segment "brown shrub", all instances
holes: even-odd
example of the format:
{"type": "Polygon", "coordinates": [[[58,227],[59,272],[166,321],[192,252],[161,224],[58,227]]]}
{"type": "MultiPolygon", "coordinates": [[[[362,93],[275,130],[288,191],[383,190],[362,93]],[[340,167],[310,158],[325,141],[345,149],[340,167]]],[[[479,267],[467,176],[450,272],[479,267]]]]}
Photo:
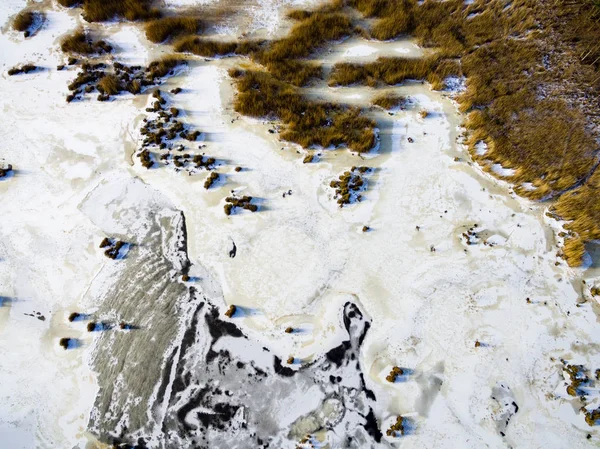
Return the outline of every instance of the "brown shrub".
{"type": "Polygon", "coordinates": [[[274,62],[269,62],[266,66],[270,73],[280,80],[299,87],[307,85],[311,79],[318,79],[322,78],[323,70],[321,66],[314,63],[291,59],[274,62]]]}
{"type": "Polygon", "coordinates": [[[265,117],[272,116],[280,119],[286,125],[280,136],[285,140],[297,143],[306,148],[316,144],[324,147],[344,145],[358,152],[367,152],[373,147],[375,140],[374,128],[376,124],[371,120],[362,116],[358,108],[346,107],[338,105],[306,100],[295,87],[276,79],[268,72],[237,70],[229,73],[234,76],[239,93],[234,103],[235,110],[245,115],[256,117],[265,117]]]}
{"type": "Polygon", "coordinates": [[[237,42],[224,42],[196,37],[189,36],[189,37],[181,39],[175,43],[174,48],[175,52],[187,52],[206,57],[211,57],[236,53],[238,46],[237,42]]]}
{"type": "Polygon", "coordinates": [[[201,29],[201,23],[199,19],[194,17],[165,17],[148,22],[145,26],[146,37],[151,41],[157,43],[172,39],[179,36],[195,34],[201,29]]]}
{"type": "Polygon", "coordinates": [[[158,78],[166,76],[172,70],[179,65],[180,65],[186,62],[182,59],[171,56],[166,56],[159,60],[154,61],[150,63],[147,70],[151,78],[158,78]]]}
{"type": "Polygon", "coordinates": [[[87,33],[82,30],[78,30],[64,37],[61,42],[61,51],[68,53],[76,53],[86,55],[101,53],[107,53],[112,51],[112,47],[104,41],[93,42],[87,33]]]}
{"type": "Polygon", "coordinates": [[[385,94],[379,95],[373,99],[372,104],[379,106],[385,109],[391,109],[400,105],[406,102],[406,98],[393,93],[387,93],[385,94]]]}
{"type": "Polygon", "coordinates": [[[56,0],[58,4],[59,4],[64,7],[72,7],[77,5],[81,3],[81,0],[56,0]]]}
{"type": "Polygon", "coordinates": [[[122,89],[121,83],[118,77],[112,74],[109,74],[102,77],[99,81],[97,87],[100,92],[109,95],[115,95],[119,93],[122,89]]]}
{"type": "Polygon", "coordinates": [[[252,40],[237,42],[231,41],[227,42],[190,36],[179,39],[174,45],[174,50],[178,52],[186,52],[195,54],[201,56],[208,57],[223,56],[232,54],[243,55],[250,55],[258,51],[264,43],[264,41],[252,41],[252,40]]]}
{"type": "Polygon", "coordinates": [[[36,13],[32,11],[22,11],[16,15],[12,22],[12,28],[17,31],[25,32],[32,26],[36,18],[36,13]]]}
{"type": "Polygon", "coordinates": [[[151,7],[152,0],[83,0],[83,17],[86,21],[91,22],[105,21],[117,18],[123,18],[129,21],[155,19],[160,17],[160,11],[151,7]]]}
{"type": "Polygon", "coordinates": [[[553,206],[553,211],[557,213],[562,219],[570,221],[564,227],[576,234],[565,239],[565,245],[563,250],[568,263],[573,266],[577,266],[581,264],[581,259],[585,251],[585,242],[600,239],[600,201],[598,201],[598,192],[600,189],[600,173],[596,170],[589,180],[583,185],[562,195],[559,199],[553,206]]]}
{"type": "Polygon", "coordinates": [[[395,57],[380,57],[376,61],[364,64],[346,63],[335,64],[330,74],[328,82],[330,86],[346,86],[354,84],[362,84],[370,86],[375,86],[379,84],[396,85],[408,79],[422,80],[427,79],[434,75],[438,78],[444,78],[449,75],[456,75],[460,74],[458,66],[444,63],[437,55],[420,59],[395,57]]]}
{"type": "Polygon", "coordinates": [[[315,11],[304,20],[294,25],[288,36],[282,39],[272,42],[269,47],[258,55],[258,60],[263,63],[271,62],[304,57],[308,56],[320,47],[328,42],[340,39],[351,34],[353,30],[352,23],[347,15],[337,12],[315,11]]]}

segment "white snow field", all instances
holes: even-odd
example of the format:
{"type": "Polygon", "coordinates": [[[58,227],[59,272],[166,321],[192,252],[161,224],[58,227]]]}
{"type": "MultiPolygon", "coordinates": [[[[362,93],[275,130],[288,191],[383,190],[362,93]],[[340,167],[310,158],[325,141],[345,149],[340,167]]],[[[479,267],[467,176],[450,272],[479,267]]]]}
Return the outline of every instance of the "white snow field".
{"type": "MultiPolygon", "coordinates": [[[[129,262],[108,260],[97,246],[105,235],[128,236],[133,242],[145,238],[147,217],[161,210],[181,211],[185,217],[191,283],[224,311],[231,303],[249,312],[235,322],[255,341],[260,341],[285,361],[289,354],[311,362],[339,342],[339,312],[347,301],[355,303],[372,323],[359,357],[366,384],[377,395],[375,414],[384,434],[382,447],[423,448],[537,448],[552,449],[597,447],[600,432],[586,423],[577,399],[567,395],[562,361],[600,369],[598,305],[587,293],[595,272],[569,269],[558,257],[553,227],[559,226],[544,215],[546,206],[518,198],[507,183],[495,180],[472,162],[461,142],[460,118],[451,99],[454,91],[434,92],[418,81],[387,89],[410,99],[406,106],[390,112],[373,107],[368,114],[378,121],[379,141],[375,151],[361,157],[344,149],[315,149],[316,163],[302,164],[306,150],[277,139],[277,122],[248,119],[233,112],[234,89],[226,71],[240,59],[191,60],[187,68],[165,82],[162,92],[181,86],[183,92],[168,99],[183,112],[183,120],[205,133],[202,151],[224,163],[218,169],[224,182],[206,191],[204,173],[189,175],[170,166],[146,170],[132,154],[139,145],[139,130],[150,97],[122,95],[107,103],[93,99],[67,104],[64,99],[76,69],[55,70],[66,58],[58,49],[60,36],[82,21],[75,13],[46,2],[46,22],[29,40],[3,26],[0,38],[0,164],[11,163],[16,169],[14,176],[0,180],[0,298],[0,449],[102,447],[87,428],[101,382],[92,362],[99,334],[86,332],[85,322],[68,322],[70,312],[102,310],[103,292],[110,289],[129,262]],[[339,208],[328,184],[351,166],[372,166],[362,202],[339,208]],[[224,198],[233,192],[258,198],[259,211],[224,215],[224,198]],[[387,437],[384,430],[400,415],[410,417],[414,428],[402,438],[387,437]],[[34,73],[9,77],[6,70],[28,61],[42,68],[34,73]],[[404,368],[407,374],[393,384],[384,380],[394,365],[404,368]],[[61,337],[77,338],[80,346],[66,352],[58,343],[61,337]],[[281,332],[290,325],[299,331],[290,335],[281,332]],[[229,257],[233,243],[238,253],[229,257]]],[[[145,64],[169,48],[150,45],[135,24],[96,25],[116,47],[115,60],[130,64],[145,64]]],[[[382,55],[421,56],[411,41],[378,43],[352,38],[320,56],[326,66],[341,60],[370,60],[382,55]]],[[[323,83],[310,89],[310,96],[368,106],[378,90],[364,87],[330,88],[323,83]]],[[[272,1],[255,4],[253,28],[276,30],[286,4],[272,1]]],[[[279,406],[306,414],[318,407],[314,398],[292,395],[279,406]]],[[[6,0],[0,3],[0,23],[4,24],[27,4],[24,0],[6,0]]],[[[344,447],[340,440],[324,435],[321,447],[344,447]]],[[[194,6],[207,1],[167,0],[170,6],[194,6]]],[[[600,405],[596,389],[589,389],[590,410],[600,405]]],[[[239,358],[255,354],[240,342],[239,358]]],[[[160,436],[150,436],[149,447],[161,447],[160,436]]],[[[491,167],[501,175],[510,176],[510,169],[491,167]]],[[[288,440],[284,447],[296,447],[297,441],[288,440]]],[[[282,428],[293,423],[282,416],[282,428]]]]}

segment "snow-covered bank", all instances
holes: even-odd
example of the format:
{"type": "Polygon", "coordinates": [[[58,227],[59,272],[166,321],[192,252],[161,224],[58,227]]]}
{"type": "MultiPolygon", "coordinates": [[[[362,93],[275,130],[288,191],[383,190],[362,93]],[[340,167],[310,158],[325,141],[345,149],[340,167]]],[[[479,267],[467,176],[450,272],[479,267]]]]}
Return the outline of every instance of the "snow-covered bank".
{"type": "MultiPolygon", "coordinates": [[[[257,435],[275,438],[279,447],[294,447],[304,432],[315,433],[332,447],[353,447],[342,434],[364,425],[372,405],[377,426],[384,432],[397,415],[410,416],[411,431],[401,439],[405,447],[587,447],[596,443],[599,433],[585,423],[576,400],[566,395],[561,359],[596,369],[600,363],[594,343],[598,333],[592,302],[582,303],[576,274],[556,262],[554,243],[541,207],[515,198],[506,187],[468,163],[468,155],[457,142],[459,118],[449,99],[417,82],[390,89],[411,99],[406,108],[390,113],[375,108],[368,113],[378,121],[380,141],[377,152],[360,157],[343,150],[315,150],[318,162],[303,165],[304,150],[277,140],[276,125],[237,116],[230,108],[234,93],[226,72],[237,60],[196,61],[160,89],[183,88],[169,100],[182,111],[182,120],[205,133],[202,151],[220,161],[221,183],[206,191],[206,172],[192,175],[164,167],[145,170],[131,154],[136,146],[146,98],[120,97],[105,104],[92,100],[67,105],[63,99],[73,71],[55,72],[63,56],[55,51],[58,35],[76,24],[74,15],[58,8],[48,12],[48,22],[33,39],[21,43],[10,31],[2,35],[1,111],[2,158],[16,167],[16,176],[0,182],[5,220],[0,221],[0,295],[7,298],[0,309],[0,398],[0,437],[12,447],[83,447],[91,409],[93,430],[105,438],[111,431],[137,434],[152,422],[152,445],[187,443],[184,436],[204,437],[203,427],[217,405],[238,401],[227,439],[213,426],[205,436],[220,445],[246,447],[257,435]],[[361,203],[339,209],[329,183],[354,165],[374,168],[361,203]],[[169,235],[179,224],[179,210],[186,218],[188,255],[193,265],[186,286],[197,289],[188,311],[177,264],[174,248],[169,235]],[[69,312],[99,313],[102,319],[134,321],[144,329],[85,333],[85,322],[68,323],[69,312]],[[97,247],[104,235],[114,235],[135,245],[126,260],[107,260],[97,247]],[[232,190],[255,197],[260,211],[224,215],[224,199],[232,190]],[[353,351],[331,381],[326,353],[348,337],[353,351]],[[249,337],[242,345],[221,332],[238,333],[217,319],[227,304],[240,306],[234,321],[249,337]],[[5,69],[27,60],[45,68],[37,73],[8,78],[5,69]],[[202,401],[202,387],[217,379],[236,392],[230,395],[211,384],[207,391],[222,402],[202,401]],[[371,325],[369,333],[346,324],[363,319],[348,303],[355,303],[371,325]],[[65,352],[57,343],[63,335],[80,339],[81,347],[65,352]],[[406,374],[393,384],[384,380],[393,365],[402,367],[406,374]],[[304,364],[297,384],[283,378],[304,364]],[[250,375],[264,377],[258,370],[269,373],[267,380],[240,382],[250,375]],[[336,417],[334,431],[327,431],[324,415],[336,417]],[[88,369],[92,354],[96,373],[88,369]],[[241,422],[257,427],[245,431],[241,422]]],[[[406,41],[381,44],[345,41],[322,57],[328,63],[354,58],[363,60],[416,49],[406,41]]],[[[140,32],[131,26],[111,24],[106,33],[116,39],[117,59],[144,64],[152,53],[140,32]]],[[[322,83],[310,89],[313,96],[368,106],[376,91],[369,88],[330,89],[322,83]]],[[[1,17],[16,13],[24,2],[10,2],[1,17]]],[[[379,447],[391,447],[399,442],[384,435],[379,447]]],[[[365,448],[368,439],[351,443],[365,448]]]]}

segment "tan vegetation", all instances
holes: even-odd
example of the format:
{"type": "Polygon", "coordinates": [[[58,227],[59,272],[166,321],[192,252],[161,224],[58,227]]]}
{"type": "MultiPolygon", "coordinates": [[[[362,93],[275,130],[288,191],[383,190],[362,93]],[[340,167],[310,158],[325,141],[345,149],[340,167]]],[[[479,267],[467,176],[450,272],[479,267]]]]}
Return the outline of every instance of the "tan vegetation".
{"type": "Polygon", "coordinates": [[[228,309],[225,313],[225,315],[229,318],[233,317],[233,316],[236,312],[237,311],[237,307],[234,305],[230,305],[228,309]]]}
{"type": "Polygon", "coordinates": [[[237,42],[233,41],[227,42],[193,36],[188,36],[177,40],[174,44],[174,49],[178,52],[187,52],[206,57],[222,56],[231,54],[242,55],[249,55],[257,51],[263,43],[263,41],[245,41],[237,42]]]}
{"type": "Polygon", "coordinates": [[[226,203],[224,206],[224,210],[226,215],[230,215],[234,212],[235,208],[242,208],[254,212],[258,211],[258,206],[252,203],[253,197],[249,196],[243,196],[241,197],[228,197],[225,199],[226,203]]]}
{"type": "Polygon", "coordinates": [[[95,42],[92,40],[86,32],[80,29],[64,37],[61,42],[61,51],[68,53],[76,53],[86,55],[101,53],[107,53],[112,51],[112,47],[102,40],[95,42]]]}
{"type": "MultiPolygon", "coordinates": [[[[431,49],[422,59],[382,58],[367,64],[336,64],[328,80],[331,85],[365,84],[371,86],[394,85],[409,79],[427,80],[434,89],[443,89],[446,76],[457,75],[467,77],[467,90],[457,98],[461,111],[467,114],[468,144],[471,149],[482,140],[489,149],[483,156],[472,153],[485,167],[495,162],[516,172],[507,179],[516,184],[515,192],[533,199],[558,198],[553,211],[570,222],[566,227],[570,232],[565,241],[564,254],[571,266],[579,264],[587,241],[600,238],[600,202],[595,194],[600,186],[600,174],[595,169],[598,146],[591,130],[598,125],[599,107],[595,101],[600,87],[600,8],[585,0],[562,1],[538,0],[476,0],[468,5],[462,0],[386,0],[337,0],[315,11],[292,11],[288,17],[296,22],[286,37],[273,41],[222,42],[195,36],[189,20],[169,18],[147,24],[153,40],[162,41],[179,37],[174,44],[175,50],[206,56],[233,54],[244,55],[263,66],[264,70],[231,71],[240,92],[234,103],[236,111],[250,116],[278,118],[283,124],[281,138],[304,146],[346,146],[357,151],[368,151],[374,144],[374,124],[356,108],[308,100],[298,88],[321,76],[321,68],[305,60],[329,42],[354,34],[368,35],[376,39],[391,39],[403,35],[413,36],[421,46],[431,49]],[[371,20],[359,23],[353,8],[371,20]],[[521,187],[524,182],[532,183],[534,190],[521,187]]],[[[120,17],[130,20],[157,18],[159,12],[152,10],[149,0],[83,0],[84,18],[94,21],[120,17]]],[[[73,0],[58,0],[62,5],[73,6],[73,0]]],[[[386,109],[392,103],[382,99],[380,105],[386,109]]],[[[172,69],[161,65],[159,72],[167,73],[172,69]]]]}
{"type": "Polygon", "coordinates": [[[351,34],[353,30],[352,22],[348,16],[339,12],[330,12],[325,10],[314,12],[294,26],[287,37],[273,42],[256,57],[260,62],[265,63],[306,57],[325,44],[331,41],[340,39],[351,34]]]}
{"type": "Polygon", "coordinates": [[[197,34],[201,27],[201,23],[199,19],[194,17],[165,17],[148,22],[145,26],[146,37],[151,41],[156,43],[160,43],[180,36],[197,34]]]}
{"type": "Polygon", "coordinates": [[[365,182],[362,175],[370,171],[370,167],[363,166],[361,167],[352,167],[350,171],[347,171],[340,175],[338,180],[331,180],[330,187],[335,189],[335,197],[340,207],[353,203],[356,201],[360,202],[362,200],[362,196],[357,193],[364,189],[365,185],[365,182]]]}
{"type": "Polygon", "coordinates": [[[97,85],[98,90],[102,93],[109,95],[115,95],[119,93],[122,88],[121,83],[119,79],[116,75],[112,74],[104,75],[100,80],[97,85]]]}
{"type": "Polygon", "coordinates": [[[38,67],[32,64],[26,64],[24,65],[19,67],[19,66],[14,67],[8,70],[8,76],[12,76],[24,73],[26,74],[34,71],[38,69],[38,67]]]}
{"type": "Polygon", "coordinates": [[[598,107],[587,100],[600,86],[600,29],[597,25],[600,9],[585,1],[559,2],[520,0],[509,3],[499,0],[465,5],[462,0],[435,1],[427,0],[420,5],[414,0],[350,0],[346,3],[375,20],[369,31],[373,38],[388,39],[404,34],[414,36],[421,46],[435,48],[434,53],[417,62],[400,58],[382,59],[370,64],[338,64],[332,72],[329,83],[335,85],[358,83],[370,85],[395,84],[407,78],[426,79],[436,88],[443,88],[443,77],[459,73],[467,77],[467,90],[458,99],[462,111],[468,113],[469,144],[471,148],[479,141],[485,141],[489,149],[484,156],[472,155],[486,165],[492,162],[517,170],[510,180],[517,184],[516,192],[534,199],[563,195],[553,208],[561,217],[573,221],[566,226],[572,232],[565,241],[564,254],[570,265],[579,265],[587,241],[600,238],[600,205],[595,192],[600,185],[600,176],[596,172],[588,178],[595,166],[598,146],[589,130],[590,117],[597,117],[598,107]],[[519,186],[524,182],[531,182],[536,189],[524,189],[519,186]],[[581,110],[593,111],[587,118],[581,110]]]}
{"type": "Polygon", "coordinates": [[[117,18],[122,18],[126,20],[131,21],[154,19],[160,17],[160,10],[151,7],[152,0],[84,0],[80,1],[68,0],[58,0],[61,5],[69,7],[82,4],[83,10],[83,18],[87,21],[92,22],[105,21],[117,18]]]}
{"type": "Polygon", "coordinates": [[[394,366],[390,372],[386,377],[386,380],[391,383],[393,383],[396,381],[397,377],[404,375],[404,370],[397,366],[394,366]]]}
{"type": "Polygon", "coordinates": [[[406,98],[393,93],[388,93],[386,94],[378,95],[373,99],[372,104],[381,107],[385,109],[391,109],[397,107],[406,102],[406,98]]]}
{"type": "Polygon", "coordinates": [[[386,430],[386,435],[394,437],[398,435],[404,435],[405,431],[405,420],[402,416],[398,416],[395,423],[394,424],[390,426],[390,428],[386,430]]]}
{"type": "Polygon", "coordinates": [[[433,56],[420,59],[395,57],[385,57],[379,58],[374,62],[365,64],[343,63],[335,64],[328,81],[330,86],[346,86],[354,84],[362,84],[370,86],[377,86],[382,84],[395,85],[409,79],[421,80],[426,79],[436,88],[443,88],[442,80],[446,77],[452,75],[461,75],[459,64],[443,59],[438,56],[433,56]]]}
{"type": "Polygon", "coordinates": [[[12,28],[17,31],[27,32],[33,24],[36,18],[36,13],[32,11],[25,10],[18,13],[14,18],[12,22],[12,28]]]}
{"type": "Polygon", "coordinates": [[[344,106],[307,100],[297,88],[276,79],[270,73],[261,71],[242,71],[238,70],[229,72],[235,79],[239,93],[234,102],[235,110],[245,115],[256,117],[272,116],[281,120],[285,125],[281,135],[282,139],[300,144],[306,148],[316,144],[325,147],[342,145],[359,152],[369,151],[373,147],[375,140],[374,128],[376,123],[361,115],[359,108],[344,106]]]}
{"type": "Polygon", "coordinates": [[[167,75],[175,68],[179,65],[183,64],[185,61],[179,58],[172,56],[166,56],[150,63],[147,70],[149,75],[152,79],[157,78],[163,77],[167,75]]]}
{"type": "Polygon", "coordinates": [[[210,189],[215,182],[219,180],[219,174],[215,172],[211,172],[211,173],[207,178],[205,181],[204,186],[205,189],[210,189]]]}
{"type": "Polygon", "coordinates": [[[8,164],[4,167],[0,167],[0,178],[2,178],[7,177],[13,170],[13,166],[10,164],[8,164]]]}
{"type": "Polygon", "coordinates": [[[284,60],[280,61],[267,63],[266,66],[267,70],[275,77],[280,80],[298,87],[306,86],[312,79],[321,79],[323,70],[321,66],[315,63],[298,60],[284,60]]]}
{"type": "Polygon", "coordinates": [[[61,338],[59,341],[59,345],[65,349],[65,350],[68,349],[69,345],[72,341],[74,342],[77,340],[75,339],[68,338],[64,337],[66,338],[61,338]]]}
{"type": "Polygon", "coordinates": [[[81,0],[56,0],[59,5],[66,7],[72,7],[77,5],[81,3],[81,0]]]}

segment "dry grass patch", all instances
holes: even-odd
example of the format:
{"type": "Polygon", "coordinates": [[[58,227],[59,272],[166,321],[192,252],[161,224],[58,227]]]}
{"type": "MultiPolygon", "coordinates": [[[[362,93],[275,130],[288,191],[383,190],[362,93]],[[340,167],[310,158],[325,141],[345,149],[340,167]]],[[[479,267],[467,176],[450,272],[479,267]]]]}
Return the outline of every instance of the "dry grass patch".
{"type": "Polygon", "coordinates": [[[284,60],[280,61],[267,63],[266,68],[274,76],[280,80],[291,84],[298,87],[307,85],[312,79],[318,79],[322,78],[323,70],[321,66],[315,63],[298,60],[284,60]]]}
{"type": "Polygon", "coordinates": [[[353,33],[353,26],[349,17],[345,14],[339,12],[315,11],[306,18],[295,25],[291,30],[288,36],[282,39],[272,42],[267,49],[257,55],[257,60],[264,64],[272,62],[306,57],[328,42],[338,40],[353,33]]]}
{"type": "Polygon", "coordinates": [[[155,61],[150,63],[147,69],[148,75],[151,79],[163,77],[171,73],[171,71],[180,65],[185,63],[185,60],[172,56],[167,56],[155,61]]]}
{"type": "Polygon", "coordinates": [[[222,56],[232,54],[244,55],[249,50],[250,46],[235,42],[226,42],[190,36],[179,40],[174,45],[174,50],[177,52],[182,52],[191,53],[200,56],[207,57],[222,56]]]}
{"type": "Polygon", "coordinates": [[[595,157],[598,147],[588,127],[599,108],[585,99],[597,97],[600,86],[600,29],[597,25],[600,9],[585,0],[555,3],[528,0],[475,2],[466,6],[462,0],[433,1],[426,0],[420,4],[415,0],[348,0],[347,4],[374,20],[369,32],[373,38],[390,39],[405,34],[414,37],[421,46],[435,48],[435,55],[420,62],[394,58],[363,65],[339,64],[334,68],[329,82],[334,85],[365,84],[369,85],[394,84],[408,78],[426,79],[436,88],[442,88],[444,76],[462,73],[467,79],[467,89],[458,99],[462,111],[468,113],[466,125],[470,133],[469,143],[473,151],[476,142],[485,141],[489,149],[483,157],[472,154],[486,164],[491,161],[517,170],[510,180],[517,183],[516,192],[537,199],[563,195],[556,205],[556,212],[571,222],[567,227],[573,232],[565,241],[564,253],[570,264],[577,264],[584,252],[584,242],[600,237],[600,217],[596,191],[600,184],[600,175],[594,174],[583,187],[568,191],[585,181],[596,164],[595,157]],[[531,182],[536,188],[532,190],[519,187],[524,182],[531,182]]]}
{"type": "Polygon", "coordinates": [[[388,93],[386,94],[378,95],[373,99],[372,104],[381,107],[385,109],[391,109],[397,107],[406,102],[406,98],[393,93],[388,93]]]}
{"type": "Polygon", "coordinates": [[[105,21],[117,18],[123,18],[129,21],[146,20],[159,18],[161,14],[159,10],[151,7],[152,0],[83,0],[83,17],[86,21],[93,22],[105,21]]]}
{"type": "Polygon", "coordinates": [[[562,195],[559,199],[553,206],[553,211],[559,214],[561,218],[570,221],[564,227],[572,233],[565,240],[565,244],[563,251],[566,259],[569,264],[573,266],[577,266],[581,264],[581,260],[585,250],[585,243],[594,240],[600,239],[600,202],[598,193],[600,190],[600,172],[596,171],[586,183],[580,187],[562,195]]]}
{"type": "Polygon", "coordinates": [[[324,147],[335,146],[345,146],[359,152],[369,151],[375,143],[375,122],[361,115],[361,111],[357,108],[343,106],[334,104],[311,101],[305,98],[298,89],[277,79],[267,72],[234,70],[229,73],[235,79],[239,93],[234,102],[235,111],[253,117],[270,117],[280,119],[285,125],[280,137],[285,140],[297,143],[306,148],[316,145],[324,147]]]}
{"type": "Polygon", "coordinates": [[[371,63],[362,64],[350,63],[339,63],[335,64],[328,80],[329,86],[348,86],[354,84],[361,84],[374,87],[382,84],[391,85],[396,85],[408,79],[420,80],[424,79],[430,81],[434,88],[443,88],[443,78],[452,75],[457,75],[461,73],[459,64],[454,61],[443,59],[438,56],[432,56],[420,59],[393,57],[381,57],[371,63]]]}
{"type": "Polygon", "coordinates": [[[64,7],[73,7],[80,4],[81,2],[81,0],[56,0],[58,4],[64,7]]]}
{"type": "Polygon", "coordinates": [[[85,55],[104,53],[112,52],[112,47],[104,41],[102,40],[95,42],[91,39],[87,33],[82,30],[78,30],[64,37],[61,42],[61,50],[66,53],[75,53],[85,55]]]}
{"type": "Polygon", "coordinates": [[[116,75],[112,74],[104,75],[100,80],[97,85],[98,90],[102,93],[109,95],[115,95],[119,93],[122,89],[121,83],[119,79],[116,75]]]}
{"type": "Polygon", "coordinates": [[[201,22],[198,18],[192,17],[165,17],[148,22],[145,26],[146,37],[151,41],[156,43],[160,43],[180,36],[196,34],[201,28],[201,22]]]}
{"type": "Polygon", "coordinates": [[[83,10],[82,16],[86,21],[91,22],[107,21],[116,18],[123,18],[129,21],[156,19],[161,15],[159,10],[151,7],[152,0],[57,0],[57,3],[65,7],[81,6],[83,10]]]}
{"type": "Polygon", "coordinates": [[[32,11],[20,11],[14,18],[12,22],[12,28],[17,31],[23,32],[28,31],[31,26],[32,26],[36,19],[36,13],[32,11]]]}

